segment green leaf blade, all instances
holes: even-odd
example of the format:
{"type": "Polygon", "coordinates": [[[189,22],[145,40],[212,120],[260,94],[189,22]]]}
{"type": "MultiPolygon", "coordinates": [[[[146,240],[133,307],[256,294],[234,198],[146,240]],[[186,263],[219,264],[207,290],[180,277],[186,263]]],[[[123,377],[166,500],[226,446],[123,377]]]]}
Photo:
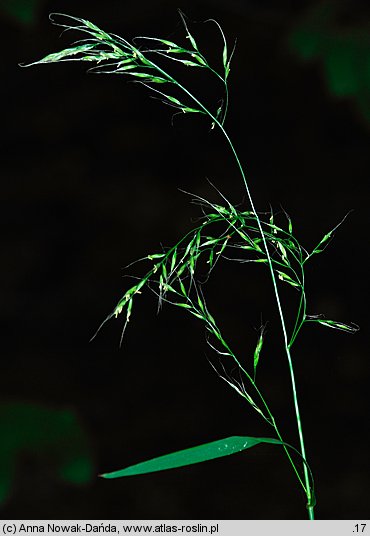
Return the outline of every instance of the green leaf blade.
{"type": "Polygon", "coordinates": [[[271,438],[260,438],[244,436],[234,436],[227,438],[193,447],[162,456],[137,464],[133,465],[121,470],[102,474],[100,476],[107,479],[111,479],[129,476],[133,476],[177,468],[203,462],[241,452],[256,445],[261,443],[282,444],[279,440],[271,438]]]}

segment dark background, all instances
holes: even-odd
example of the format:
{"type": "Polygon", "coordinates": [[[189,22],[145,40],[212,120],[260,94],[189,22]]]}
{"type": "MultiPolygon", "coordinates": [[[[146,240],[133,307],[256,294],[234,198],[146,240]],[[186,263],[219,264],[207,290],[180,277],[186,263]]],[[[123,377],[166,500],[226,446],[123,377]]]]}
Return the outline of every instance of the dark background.
{"type": "MultiPolygon", "coordinates": [[[[190,228],[199,211],[178,188],[217,200],[206,176],[236,205],[244,200],[243,186],[225,141],[200,117],[180,116],[171,127],[171,110],[150,98],[145,90],[122,77],[86,75],[84,65],[71,63],[20,69],[17,63],[32,61],[68,45],[71,41],[47,21],[48,12],[65,12],[91,20],[103,28],[129,38],[142,34],[182,40],[176,4],[166,1],[122,2],[0,1],[1,24],[2,116],[1,126],[2,336],[0,423],[3,435],[0,468],[1,517],[20,519],[207,519],[305,519],[305,500],[281,451],[273,446],[260,446],[239,455],[187,468],[134,478],[109,481],[97,478],[97,473],[115,470],[144,459],[232,435],[270,436],[272,431],[210,368],[202,324],[171,306],[156,315],[156,298],[148,293],[137,299],[122,349],[118,348],[122,319],[111,321],[90,344],[94,331],[131,283],[122,275],[143,275],[144,264],[122,271],[129,262],[172,244],[190,228]]],[[[314,258],[307,271],[309,312],[361,325],[360,332],[352,336],[318,326],[305,327],[293,351],[308,457],[316,478],[318,519],[360,519],[369,517],[368,426],[369,397],[368,312],[368,208],[370,96],[369,10],[365,2],[349,2],[211,0],[195,2],[184,0],[180,7],[192,20],[218,19],[230,41],[239,38],[230,76],[231,104],[227,127],[246,169],[258,210],[283,207],[291,215],[296,235],[309,250],[350,210],[354,209],[325,253],[314,258]]],[[[251,363],[258,325],[269,319],[266,347],[261,358],[259,379],[288,442],[298,445],[288,375],[269,278],[261,266],[223,264],[205,288],[210,306],[244,363],[251,363]]],[[[218,33],[211,25],[191,25],[205,53],[217,61],[223,49],[218,33]]],[[[215,104],[221,95],[219,86],[195,83],[195,87],[215,104]]],[[[297,299],[293,289],[281,288],[289,310],[297,299]]]]}

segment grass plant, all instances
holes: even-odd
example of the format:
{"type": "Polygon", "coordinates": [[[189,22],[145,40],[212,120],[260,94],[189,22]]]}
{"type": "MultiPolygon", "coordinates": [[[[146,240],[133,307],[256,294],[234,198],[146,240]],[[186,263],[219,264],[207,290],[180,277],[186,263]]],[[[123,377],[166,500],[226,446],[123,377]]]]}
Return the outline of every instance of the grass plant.
{"type": "Polygon", "coordinates": [[[123,75],[144,86],[165,104],[173,108],[176,114],[199,114],[208,117],[210,129],[219,129],[233,155],[248,202],[248,207],[237,208],[219,191],[220,205],[195,195],[193,201],[199,205],[202,215],[197,225],[182,237],[172,246],[146,256],[142,261],[149,264],[146,274],[127,290],[101,325],[113,318],[124,317],[121,341],[130,320],[137,296],[147,288],[157,295],[159,308],[166,303],[182,309],[200,320],[205,327],[208,344],[218,357],[212,366],[216,373],[257,412],[273,432],[274,437],[268,438],[234,436],[163,456],[101,476],[109,479],[158,471],[201,462],[239,452],[261,443],[276,445],[284,449],[299,486],[305,494],[309,519],[314,519],[315,497],[314,481],[307,459],[292,354],[298,336],[305,324],[312,323],[349,333],[357,331],[357,326],[307,313],[307,301],[305,285],[305,266],[327,247],[340,223],[327,233],[313,249],[305,249],[294,234],[291,218],[284,212],[284,224],[280,223],[273,212],[261,213],[256,210],[245,172],[225,125],[229,102],[228,81],[231,61],[235,47],[230,50],[221,27],[215,20],[210,19],[220,33],[222,46],[220,68],[212,66],[190,31],[184,14],[179,11],[185,34],[185,45],[156,37],[136,37],[132,43],[117,35],[106,32],[87,20],[62,14],[51,14],[52,22],[66,31],[76,31],[83,34],[83,39],[73,42],[71,46],[27,65],[71,61],[81,61],[94,64],[89,72],[123,75]],[[297,429],[298,445],[294,447],[283,438],[266,397],[257,384],[257,371],[266,334],[265,328],[261,327],[250,362],[244,362],[226,340],[219,324],[209,309],[204,294],[205,284],[200,282],[198,265],[207,266],[207,280],[223,259],[243,263],[257,263],[269,271],[283,337],[283,348],[288,364],[297,429]],[[171,68],[174,62],[185,69],[206,70],[223,85],[223,99],[212,107],[180,81],[171,68]],[[280,295],[280,285],[289,285],[299,296],[292,328],[288,328],[280,295]]]}

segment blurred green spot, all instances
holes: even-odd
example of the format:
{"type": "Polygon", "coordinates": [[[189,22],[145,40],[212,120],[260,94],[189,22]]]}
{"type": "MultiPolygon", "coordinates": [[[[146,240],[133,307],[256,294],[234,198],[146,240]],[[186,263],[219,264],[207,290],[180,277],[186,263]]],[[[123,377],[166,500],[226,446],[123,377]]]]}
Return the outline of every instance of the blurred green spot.
{"type": "Polygon", "coordinates": [[[291,46],[295,51],[299,53],[300,57],[305,60],[311,59],[318,55],[321,45],[320,39],[320,35],[312,32],[301,30],[303,31],[298,31],[292,34],[290,41],[291,46]]]}
{"type": "Polygon", "coordinates": [[[34,24],[36,22],[39,9],[43,2],[43,0],[0,0],[0,13],[1,13],[23,24],[28,25],[34,24]]]}
{"type": "Polygon", "coordinates": [[[336,97],[351,97],[366,120],[370,122],[370,32],[366,24],[361,22],[362,26],[344,27],[337,22],[338,14],[334,3],[324,2],[307,13],[305,17],[292,32],[289,38],[289,46],[299,57],[306,61],[315,59],[321,62],[327,86],[332,95],[336,97]]]}
{"type": "Polygon", "coordinates": [[[339,38],[333,40],[324,52],[323,58],[328,85],[332,93],[337,96],[355,96],[361,88],[363,81],[363,76],[361,70],[364,51],[358,45],[355,40],[349,39],[344,40],[339,38]]]}
{"type": "Polygon", "coordinates": [[[1,403],[0,408],[0,431],[1,435],[0,448],[0,502],[4,501],[8,496],[14,484],[15,469],[20,457],[25,454],[30,457],[41,470],[45,467],[51,468],[58,477],[74,485],[79,485],[87,483],[92,479],[94,472],[94,466],[88,439],[76,416],[72,411],[52,409],[38,405],[19,403],[1,403]]]}
{"type": "Polygon", "coordinates": [[[59,472],[60,477],[64,480],[73,484],[77,485],[81,485],[89,482],[92,478],[94,472],[94,468],[92,463],[89,458],[85,457],[86,458],[81,458],[72,460],[68,463],[60,467],[59,472]]]}

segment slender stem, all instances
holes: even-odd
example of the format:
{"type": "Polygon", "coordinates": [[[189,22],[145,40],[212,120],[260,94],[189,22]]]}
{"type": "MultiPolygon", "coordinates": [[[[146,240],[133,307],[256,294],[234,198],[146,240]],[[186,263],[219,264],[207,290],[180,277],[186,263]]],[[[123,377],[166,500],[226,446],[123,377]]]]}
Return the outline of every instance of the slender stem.
{"type": "MultiPolygon", "coordinates": [[[[282,443],[285,443],[276,424],[275,420],[268,406],[257,387],[256,385],[255,388],[259,395],[262,401],[265,406],[272,423],[272,425],[279,439],[282,443]]],[[[306,481],[306,485],[304,484],[293,460],[286,445],[284,444],[283,447],[287,456],[300,483],[307,496],[307,489],[310,489],[309,486],[307,488],[307,479],[306,481]]],[[[304,464],[305,468],[307,466],[304,464]]]]}
{"type": "MultiPolygon", "coordinates": [[[[227,133],[218,121],[216,122],[226,138],[231,148],[241,173],[247,194],[252,210],[256,217],[257,224],[259,228],[267,257],[273,285],[280,318],[283,333],[285,350],[288,361],[292,387],[294,404],[300,444],[300,448],[303,459],[306,460],[304,440],[296,387],[294,371],[289,346],[285,321],[282,308],[275,275],[272,264],[272,262],[260,220],[255,209],[254,205],[246,179],[244,171],[234,147],[227,133]]],[[[303,464],[304,473],[309,512],[310,516],[313,515],[313,507],[309,506],[311,505],[312,498],[308,472],[306,464],[303,464]]]]}
{"type": "Polygon", "coordinates": [[[301,316],[302,307],[304,300],[304,289],[302,286],[301,291],[301,295],[296,319],[294,327],[291,338],[289,344],[289,348],[291,348],[301,328],[304,321],[304,317],[301,316]]]}

